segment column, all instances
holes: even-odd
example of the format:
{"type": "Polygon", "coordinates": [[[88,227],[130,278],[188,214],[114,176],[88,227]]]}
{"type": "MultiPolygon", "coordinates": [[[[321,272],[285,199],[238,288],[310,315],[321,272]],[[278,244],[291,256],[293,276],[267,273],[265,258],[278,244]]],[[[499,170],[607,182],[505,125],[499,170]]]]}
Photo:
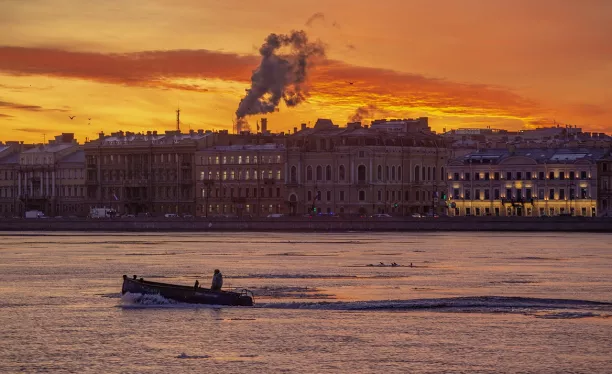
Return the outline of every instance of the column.
{"type": "Polygon", "coordinates": [[[56,185],[56,180],[55,175],[56,177],[56,173],[55,169],[52,173],[52,186],[51,184],[52,190],[52,197],[55,197],[56,195],[55,189],[56,185]]]}
{"type": "Polygon", "coordinates": [[[18,172],[18,186],[17,197],[20,198],[21,196],[21,174],[22,173],[18,172]]]}
{"type": "Polygon", "coordinates": [[[47,171],[46,174],[47,179],[46,184],[45,195],[48,196],[50,195],[50,171],[47,171]]]}

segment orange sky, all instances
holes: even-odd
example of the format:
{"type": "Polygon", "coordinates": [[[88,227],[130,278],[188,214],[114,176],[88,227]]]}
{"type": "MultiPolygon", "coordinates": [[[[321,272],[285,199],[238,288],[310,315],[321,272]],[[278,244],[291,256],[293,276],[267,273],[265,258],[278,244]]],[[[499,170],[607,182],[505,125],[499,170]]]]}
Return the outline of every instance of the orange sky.
{"type": "MultiPolygon", "coordinates": [[[[304,29],[312,41],[318,39],[326,45],[326,60],[318,60],[310,71],[307,85],[309,96],[305,103],[267,115],[271,130],[284,131],[324,116],[342,125],[361,107],[367,118],[428,116],[434,130],[462,127],[499,127],[513,129],[556,123],[579,125],[588,131],[612,131],[612,1],[600,0],[429,1],[425,0],[329,0],[252,2],[235,0],[132,0],[128,1],[32,0],[0,2],[0,140],[41,141],[61,132],[75,132],[81,142],[101,131],[134,131],[174,129],[176,106],[181,105],[182,129],[231,129],[234,113],[249,84],[252,71],[259,65],[258,50],[269,32],[285,33],[304,29]]],[[[249,117],[252,126],[260,116],[249,117]]]]}

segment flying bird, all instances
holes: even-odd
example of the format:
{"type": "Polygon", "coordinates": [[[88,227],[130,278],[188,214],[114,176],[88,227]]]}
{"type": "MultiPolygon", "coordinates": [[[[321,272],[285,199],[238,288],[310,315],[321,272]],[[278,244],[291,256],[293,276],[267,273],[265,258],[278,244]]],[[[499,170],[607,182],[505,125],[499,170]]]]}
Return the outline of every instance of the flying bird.
{"type": "Polygon", "coordinates": [[[71,120],[75,118],[75,116],[69,116],[69,117],[71,120]]]}
{"type": "Polygon", "coordinates": [[[91,121],[91,118],[88,118],[89,121],[91,121]]]}
{"type": "Polygon", "coordinates": [[[351,85],[352,85],[355,83],[351,81],[346,82],[351,85]]]}

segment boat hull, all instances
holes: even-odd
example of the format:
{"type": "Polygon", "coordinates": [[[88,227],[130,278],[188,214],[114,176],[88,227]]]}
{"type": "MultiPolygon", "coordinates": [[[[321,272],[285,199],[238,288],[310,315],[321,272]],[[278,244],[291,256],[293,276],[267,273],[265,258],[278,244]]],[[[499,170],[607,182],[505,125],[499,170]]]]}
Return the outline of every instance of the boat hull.
{"type": "Polygon", "coordinates": [[[222,305],[235,306],[253,306],[253,298],[243,293],[224,291],[215,291],[205,288],[184,286],[148,281],[141,278],[130,278],[124,275],[123,278],[122,295],[128,293],[138,294],[159,295],[167,299],[173,300],[178,302],[196,304],[222,305]]]}

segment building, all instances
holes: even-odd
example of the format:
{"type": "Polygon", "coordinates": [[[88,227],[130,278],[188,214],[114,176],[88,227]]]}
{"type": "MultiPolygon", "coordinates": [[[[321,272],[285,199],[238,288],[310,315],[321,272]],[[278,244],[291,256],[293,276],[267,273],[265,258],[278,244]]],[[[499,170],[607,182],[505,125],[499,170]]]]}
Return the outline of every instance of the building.
{"type": "Polygon", "coordinates": [[[446,190],[444,167],[447,161],[448,149],[440,137],[430,132],[422,131],[407,132],[373,128],[352,122],[345,127],[336,126],[329,120],[319,119],[312,129],[304,125],[287,139],[286,183],[287,187],[287,206],[291,215],[318,213],[359,214],[390,213],[400,215],[415,213],[425,213],[442,212],[444,207],[439,198],[440,193],[446,190]]]}
{"type": "Polygon", "coordinates": [[[72,154],[81,150],[82,146],[78,144],[72,133],[66,133],[57,136],[46,144],[40,144],[20,152],[19,157],[19,164],[16,177],[17,187],[17,193],[20,203],[17,210],[20,215],[29,210],[39,210],[49,216],[79,213],[82,207],[84,172],[84,163],[72,154]]]}
{"type": "Polygon", "coordinates": [[[564,215],[595,216],[597,197],[596,161],[602,156],[604,151],[600,149],[561,149],[497,149],[477,151],[453,160],[449,163],[447,176],[449,188],[448,201],[450,214],[457,216],[473,215],[520,216],[549,216],[564,215]]]}
{"type": "Polygon", "coordinates": [[[262,133],[258,134],[244,133],[240,135],[232,135],[225,132],[215,133],[212,146],[203,147],[196,152],[197,181],[196,186],[198,193],[196,215],[201,216],[228,216],[232,217],[259,216],[285,212],[285,173],[284,166],[286,154],[284,143],[285,136],[269,134],[265,128],[266,120],[262,119],[262,133]]]}
{"type": "Polygon", "coordinates": [[[19,156],[20,150],[24,147],[18,142],[9,142],[5,144],[0,143],[0,217],[12,217],[19,214],[19,201],[17,193],[17,176],[19,168],[19,156]]]}
{"type": "Polygon", "coordinates": [[[597,161],[597,210],[599,215],[608,217],[612,216],[612,156],[609,150],[606,155],[597,161]]]}
{"type": "Polygon", "coordinates": [[[418,132],[431,132],[428,122],[428,117],[421,117],[416,119],[381,119],[372,121],[370,125],[371,129],[393,132],[399,133],[418,132]]]}
{"type": "Polygon", "coordinates": [[[110,137],[101,132],[98,139],[85,144],[87,199],[87,207],[112,207],[120,214],[143,214],[160,215],[169,213],[178,214],[195,214],[196,201],[195,188],[195,151],[212,137],[213,132],[200,130],[183,133],[177,130],[158,134],[156,130],[144,133],[122,132],[111,133],[110,137]]]}

